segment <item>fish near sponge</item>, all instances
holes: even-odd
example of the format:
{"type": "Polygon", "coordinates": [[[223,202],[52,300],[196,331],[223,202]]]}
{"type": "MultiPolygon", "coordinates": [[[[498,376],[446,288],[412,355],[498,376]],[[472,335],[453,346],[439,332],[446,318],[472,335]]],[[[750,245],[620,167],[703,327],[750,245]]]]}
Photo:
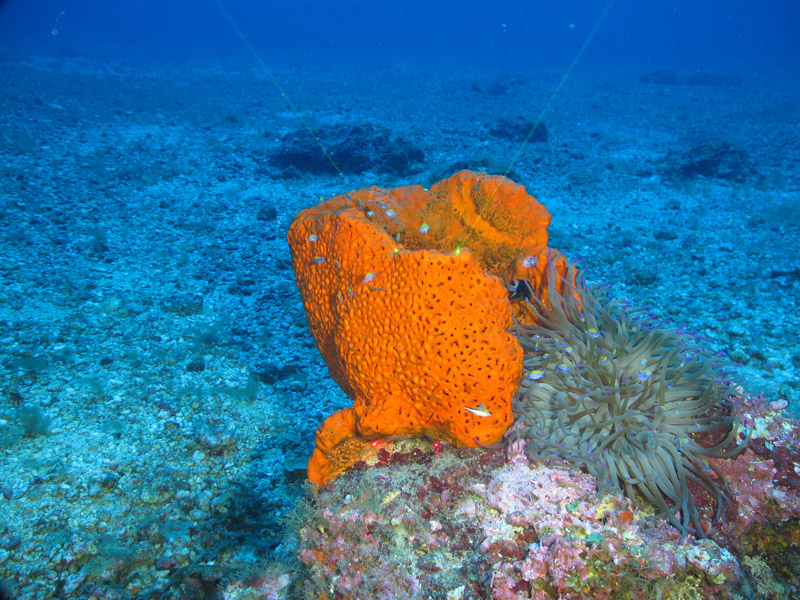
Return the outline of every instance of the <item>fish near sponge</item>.
{"type": "MultiPolygon", "coordinates": [[[[521,378],[523,351],[512,333],[512,308],[504,277],[517,272],[522,256],[548,257],[546,229],[551,215],[519,186],[504,178],[463,171],[425,190],[418,185],[385,190],[373,186],[338,196],[298,213],[288,233],[293,266],[311,332],[333,378],[353,401],[353,405],[328,417],[317,431],[316,446],[308,465],[308,478],[319,488],[369,453],[375,438],[422,436],[460,446],[490,445],[498,441],[513,421],[511,402],[521,378]],[[498,203],[490,211],[479,202],[498,203]]],[[[536,263],[527,268],[535,275],[536,263]]]]}

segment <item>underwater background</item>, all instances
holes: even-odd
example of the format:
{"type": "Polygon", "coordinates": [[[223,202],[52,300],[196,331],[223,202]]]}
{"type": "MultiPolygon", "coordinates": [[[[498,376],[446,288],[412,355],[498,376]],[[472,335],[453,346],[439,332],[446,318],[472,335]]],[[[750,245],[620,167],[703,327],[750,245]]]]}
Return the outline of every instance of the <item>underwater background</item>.
{"type": "MultiPolygon", "coordinates": [[[[463,169],[508,175],[552,213],[548,242],[585,271],[587,279],[693,333],[735,364],[742,397],[760,398],[762,446],[771,451],[800,409],[800,9],[793,0],[496,2],[452,1],[200,1],[0,0],[0,598],[467,598],[690,597],[685,591],[640,586],[641,596],[609,575],[593,592],[499,584],[499,574],[450,548],[451,572],[438,563],[401,578],[396,566],[423,552],[406,535],[420,523],[403,523],[404,541],[389,535],[396,555],[374,548],[335,559],[379,565],[359,576],[315,567],[337,552],[318,539],[312,553],[300,537],[336,529],[320,512],[355,502],[367,484],[344,479],[329,498],[308,499],[306,465],[322,420],[353,403],[330,376],[309,329],[293,271],[287,232],[296,214],[327,198],[366,186],[431,185],[463,169]],[[404,582],[382,590],[364,579],[404,582]]],[[[737,584],[720,597],[796,598],[800,570],[795,554],[767,557],[765,547],[797,548],[799,536],[788,540],[763,534],[747,548],[717,547],[737,584]]],[[[386,478],[392,489],[368,501],[370,522],[381,524],[382,508],[403,500],[422,506],[448,492],[441,482],[412,497],[413,480],[386,478]]],[[[778,506],[797,507],[797,482],[785,476],[778,506]]],[[[475,477],[506,468],[489,451],[475,477]]],[[[477,453],[438,454],[432,459],[472,464],[477,453]]],[[[338,547],[359,543],[342,523],[338,547]]],[[[423,525],[430,532],[451,531],[432,516],[423,525]]],[[[579,499],[549,491],[567,506],[579,499]]],[[[483,519],[480,505],[463,519],[483,519]]],[[[541,473],[537,485],[560,478],[541,473]]]]}

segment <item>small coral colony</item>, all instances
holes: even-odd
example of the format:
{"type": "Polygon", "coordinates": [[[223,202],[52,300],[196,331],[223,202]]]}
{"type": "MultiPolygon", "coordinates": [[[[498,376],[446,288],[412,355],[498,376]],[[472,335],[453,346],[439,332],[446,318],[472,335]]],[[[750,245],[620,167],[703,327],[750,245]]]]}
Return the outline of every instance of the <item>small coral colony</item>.
{"type": "Polygon", "coordinates": [[[310,481],[320,488],[355,463],[369,458],[375,439],[420,436],[461,447],[496,445],[516,420],[512,435],[525,438],[530,460],[559,460],[584,469],[595,477],[601,490],[622,492],[636,504],[649,503],[676,529],[704,536],[693,490],[701,490],[716,502],[718,517],[731,495],[723,476],[709,459],[736,456],[748,442],[725,361],[686,332],[661,324],[653,315],[613,298],[605,288],[590,286],[561,253],[547,247],[550,213],[520,186],[503,177],[463,171],[430,187],[364,188],[300,212],[289,232],[293,264],[312,333],[333,377],[353,401],[353,405],[328,417],[318,431],[316,447],[307,467],[310,481]]]}

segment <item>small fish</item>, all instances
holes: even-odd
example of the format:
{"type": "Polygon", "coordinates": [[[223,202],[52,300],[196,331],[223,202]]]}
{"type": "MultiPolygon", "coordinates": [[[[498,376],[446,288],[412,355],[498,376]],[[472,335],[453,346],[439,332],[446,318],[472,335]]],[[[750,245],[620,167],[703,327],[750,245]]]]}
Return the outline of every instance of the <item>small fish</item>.
{"type": "Polygon", "coordinates": [[[430,225],[426,223],[423,223],[421,227],[419,228],[419,232],[423,234],[427,233],[430,227],[430,225]]]}
{"type": "Polygon", "coordinates": [[[308,236],[307,240],[310,242],[316,241],[319,239],[317,235],[312,234],[308,236]]]}
{"type": "Polygon", "coordinates": [[[568,371],[570,367],[566,364],[565,363],[561,363],[556,367],[556,371],[563,372],[564,372],[568,371]]]}
{"type": "Polygon", "coordinates": [[[530,381],[534,381],[542,379],[544,376],[544,371],[542,370],[534,370],[529,373],[528,373],[527,377],[530,381]]]}
{"type": "Polygon", "coordinates": [[[596,338],[600,337],[600,333],[594,328],[589,328],[586,332],[587,336],[591,338],[596,338]]]}
{"type": "Polygon", "coordinates": [[[366,214],[370,217],[373,217],[375,213],[371,210],[367,210],[366,214]]]}
{"type": "Polygon", "coordinates": [[[374,272],[370,272],[366,274],[362,283],[365,284],[369,282],[374,278],[375,274],[374,272]]]}
{"type": "Polygon", "coordinates": [[[492,416],[490,411],[489,411],[482,402],[479,406],[475,407],[463,407],[468,411],[480,417],[488,417],[492,416]]]}
{"type": "Polygon", "coordinates": [[[509,288],[509,299],[514,300],[528,300],[534,296],[534,290],[531,284],[525,279],[516,279],[509,288]]]}
{"type": "Polygon", "coordinates": [[[565,346],[564,348],[564,352],[569,353],[571,353],[575,350],[570,346],[565,346]]]}
{"type": "Polygon", "coordinates": [[[389,217],[395,217],[396,215],[396,214],[393,210],[389,209],[385,209],[385,214],[389,217]]]}
{"type": "Polygon", "coordinates": [[[317,264],[323,263],[325,261],[325,257],[321,256],[316,256],[313,258],[313,262],[317,264]]]}
{"type": "Polygon", "coordinates": [[[385,505],[389,503],[399,496],[401,491],[397,490],[393,490],[386,494],[386,495],[381,502],[381,505],[385,505]]]}
{"type": "Polygon", "coordinates": [[[641,381],[646,381],[650,379],[654,373],[650,370],[641,370],[638,374],[638,380],[641,381]]]}

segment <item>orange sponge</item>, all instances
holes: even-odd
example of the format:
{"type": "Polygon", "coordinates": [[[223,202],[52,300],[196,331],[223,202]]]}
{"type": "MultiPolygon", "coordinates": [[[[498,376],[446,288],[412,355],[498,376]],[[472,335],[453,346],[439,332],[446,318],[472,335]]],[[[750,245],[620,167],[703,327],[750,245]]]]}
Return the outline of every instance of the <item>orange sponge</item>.
{"type": "Polygon", "coordinates": [[[507,289],[500,277],[538,276],[546,272],[548,212],[519,186],[504,178],[463,171],[425,190],[417,185],[393,189],[367,188],[334,198],[299,213],[288,232],[295,274],[311,331],[332,376],[353,401],[353,406],[329,417],[317,431],[316,448],[308,464],[308,477],[318,488],[369,453],[372,439],[396,436],[423,436],[461,446],[489,445],[498,441],[512,421],[511,400],[518,387],[522,366],[522,349],[508,330],[512,325],[512,310],[507,289]]]}

